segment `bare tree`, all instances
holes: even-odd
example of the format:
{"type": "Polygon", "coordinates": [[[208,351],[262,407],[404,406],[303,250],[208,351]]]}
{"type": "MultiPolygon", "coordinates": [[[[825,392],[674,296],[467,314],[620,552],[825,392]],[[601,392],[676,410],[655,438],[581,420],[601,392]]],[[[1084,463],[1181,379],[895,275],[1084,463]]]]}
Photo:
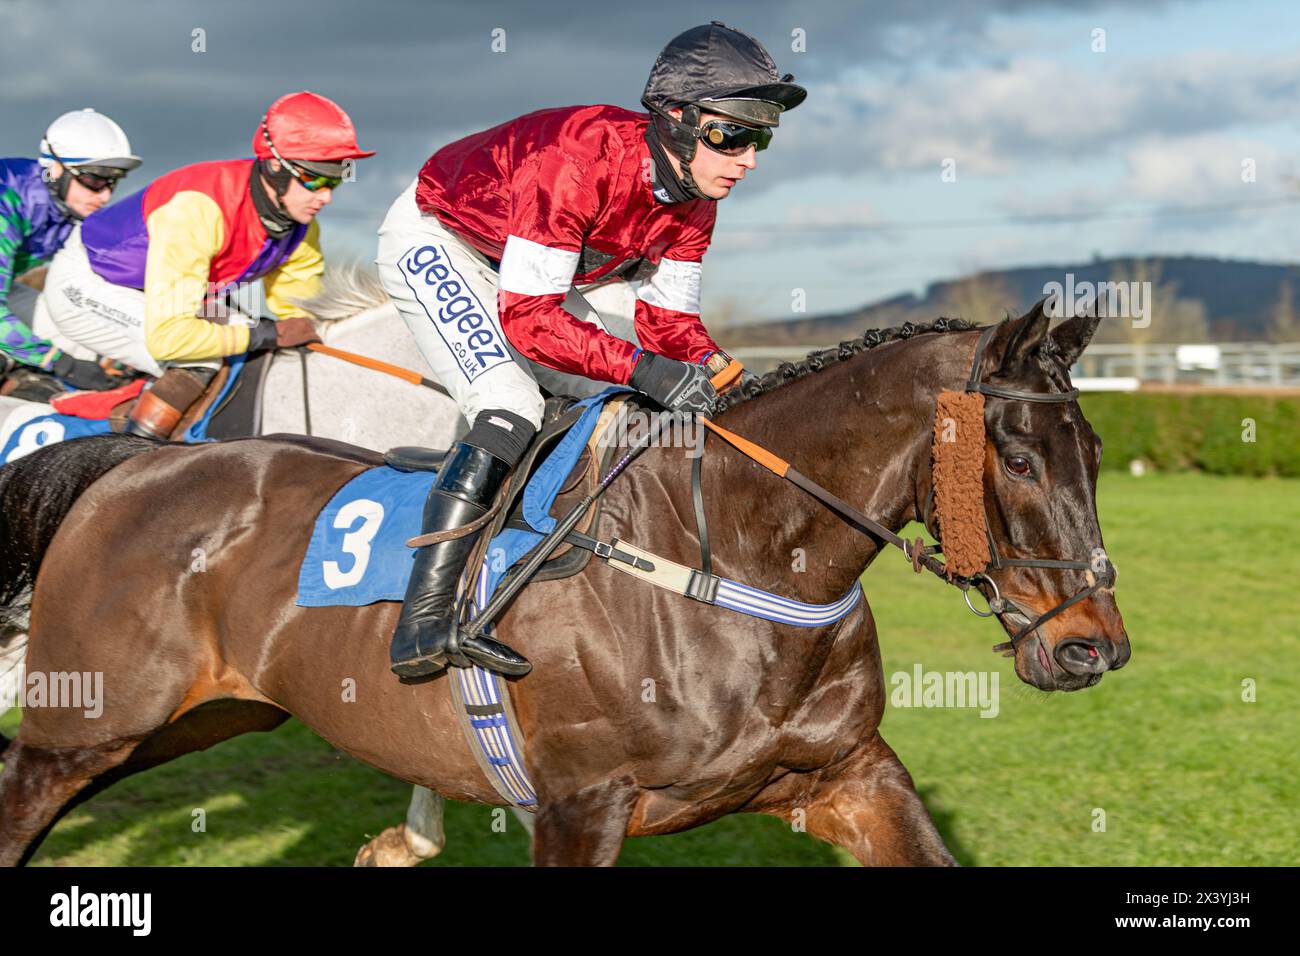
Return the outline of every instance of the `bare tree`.
{"type": "Polygon", "coordinates": [[[1008,314],[1017,312],[1019,304],[1002,277],[992,273],[980,273],[962,279],[948,285],[941,300],[941,314],[963,318],[982,323],[997,322],[1008,314]]]}
{"type": "Polygon", "coordinates": [[[1162,267],[1158,261],[1138,259],[1114,269],[1108,281],[1129,291],[1119,300],[1128,306],[1116,314],[1108,314],[1108,295],[1099,292],[1104,317],[1093,339],[1096,343],[1121,344],[1184,343],[1206,342],[1209,338],[1205,304],[1200,300],[1180,297],[1177,282],[1162,280],[1162,267]],[[1144,314],[1139,316],[1137,307],[1140,302],[1144,314]]]}
{"type": "Polygon", "coordinates": [[[1271,310],[1266,335],[1268,341],[1276,344],[1300,342],[1300,317],[1296,313],[1293,290],[1291,280],[1287,278],[1281,285],[1278,298],[1271,310]]]}

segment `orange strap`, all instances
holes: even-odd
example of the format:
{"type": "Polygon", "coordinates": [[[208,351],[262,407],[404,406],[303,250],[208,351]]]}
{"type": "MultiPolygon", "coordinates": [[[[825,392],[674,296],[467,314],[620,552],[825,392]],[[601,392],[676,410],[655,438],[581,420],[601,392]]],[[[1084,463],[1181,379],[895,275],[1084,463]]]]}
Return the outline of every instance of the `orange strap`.
{"type": "Polygon", "coordinates": [[[410,370],[372,358],[338,349],[319,343],[310,343],[305,347],[310,350],[331,356],[344,361],[388,374],[404,380],[413,384],[419,385],[423,383],[423,377],[418,372],[410,370]]]}
{"type": "MultiPolygon", "coordinates": [[[[701,419],[704,425],[720,437],[758,463],[767,468],[777,475],[784,478],[790,467],[789,463],[752,442],[719,426],[707,419],[701,419]]],[[[711,382],[718,392],[738,379],[744,367],[738,360],[732,359],[728,366],[711,378],[711,382]]]]}
{"type": "Polygon", "coordinates": [[[701,419],[704,425],[720,437],[761,465],[767,468],[780,477],[785,477],[790,467],[789,463],[759,446],[727,430],[707,419],[701,419]]]}

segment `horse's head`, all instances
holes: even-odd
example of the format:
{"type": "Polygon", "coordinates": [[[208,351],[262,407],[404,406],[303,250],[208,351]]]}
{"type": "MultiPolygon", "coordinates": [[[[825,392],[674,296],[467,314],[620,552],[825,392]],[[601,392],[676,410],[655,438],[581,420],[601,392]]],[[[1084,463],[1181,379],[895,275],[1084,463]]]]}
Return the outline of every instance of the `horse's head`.
{"type": "Polygon", "coordinates": [[[1050,331],[1044,300],[1024,316],[1006,320],[989,333],[972,379],[985,387],[984,503],[992,561],[979,582],[1010,636],[1018,677],[1041,690],[1074,690],[1096,684],[1106,670],[1122,667],[1130,658],[1130,646],[1113,594],[1114,570],[1104,552],[1094,495],[1102,446],[1075,400],[1050,400],[1072,390],[1068,371],[1087,345],[1099,319],[1080,315],[1050,331]],[[1074,563],[1075,567],[1052,566],[1057,562],[1074,563]]]}

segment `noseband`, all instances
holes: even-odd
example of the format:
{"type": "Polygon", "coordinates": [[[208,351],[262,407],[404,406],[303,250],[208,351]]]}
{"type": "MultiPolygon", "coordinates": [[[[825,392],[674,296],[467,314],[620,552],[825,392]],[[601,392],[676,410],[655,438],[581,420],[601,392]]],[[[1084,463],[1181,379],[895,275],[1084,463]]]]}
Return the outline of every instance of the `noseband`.
{"type": "MultiPolygon", "coordinates": [[[[1014,614],[1027,622],[1009,641],[995,646],[994,650],[1013,654],[1019,641],[1068,608],[1090,597],[1099,590],[1114,587],[1117,571],[1102,549],[1094,549],[1092,561],[1065,560],[1034,558],[1026,559],[1006,558],[999,554],[989,523],[987,509],[981,501],[990,559],[985,569],[955,583],[963,590],[967,606],[980,617],[1014,614]],[[1018,567],[1060,570],[1081,570],[1092,576],[1090,584],[1035,618],[1001,594],[989,571],[1018,567]],[[993,592],[987,597],[988,611],[980,611],[971,604],[969,593],[982,580],[993,592]]],[[[1074,401],[1080,393],[1076,387],[1063,392],[1040,392],[1014,389],[985,383],[980,380],[980,368],[986,347],[997,326],[989,326],[979,337],[965,391],[1007,400],[1053,404],[1074,401]]],[[[940,547],[924,551],[941,552],[942,546],[938,530],[931,522],[936,489],[932,483],[922,517],[922,523],[940,543],[940,547]]],[[[916,550],[919,541],[911,547],[916,550]]]]}

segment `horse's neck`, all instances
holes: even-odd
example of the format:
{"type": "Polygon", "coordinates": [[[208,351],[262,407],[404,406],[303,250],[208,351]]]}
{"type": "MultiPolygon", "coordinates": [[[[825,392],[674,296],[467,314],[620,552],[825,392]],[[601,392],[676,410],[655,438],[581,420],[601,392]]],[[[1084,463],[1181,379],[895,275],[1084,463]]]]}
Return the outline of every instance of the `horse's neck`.
{"type": "MultiPolygon", "coordinates": [[[[724,415],[719,423],[788,460],[793,467],[895,532],[915,514],[918,478],[929,456],[930,424],[913,404],[917,386],[931,374],[925,363],[935,344],[918,341],[886,345],[797,379],[724,415]]],[[[852,526],[802,490],[764,471],[749,480],[734,480],[711,491],[734,500],[722,509],[723,521],[736,525],[730,535],[721,527],[709,530],[738,545],[741,553],[728,562],[739,569],[774,568],[784,577],[785,593],[811,603],[828,603],[846,592],[884,545],[852,526]]],[[[709,442],[708,455],[739,456],[715,438],[709,442]]],[[[740,479],[746,472],[727,466],[726,474],[740,479]]]]}

